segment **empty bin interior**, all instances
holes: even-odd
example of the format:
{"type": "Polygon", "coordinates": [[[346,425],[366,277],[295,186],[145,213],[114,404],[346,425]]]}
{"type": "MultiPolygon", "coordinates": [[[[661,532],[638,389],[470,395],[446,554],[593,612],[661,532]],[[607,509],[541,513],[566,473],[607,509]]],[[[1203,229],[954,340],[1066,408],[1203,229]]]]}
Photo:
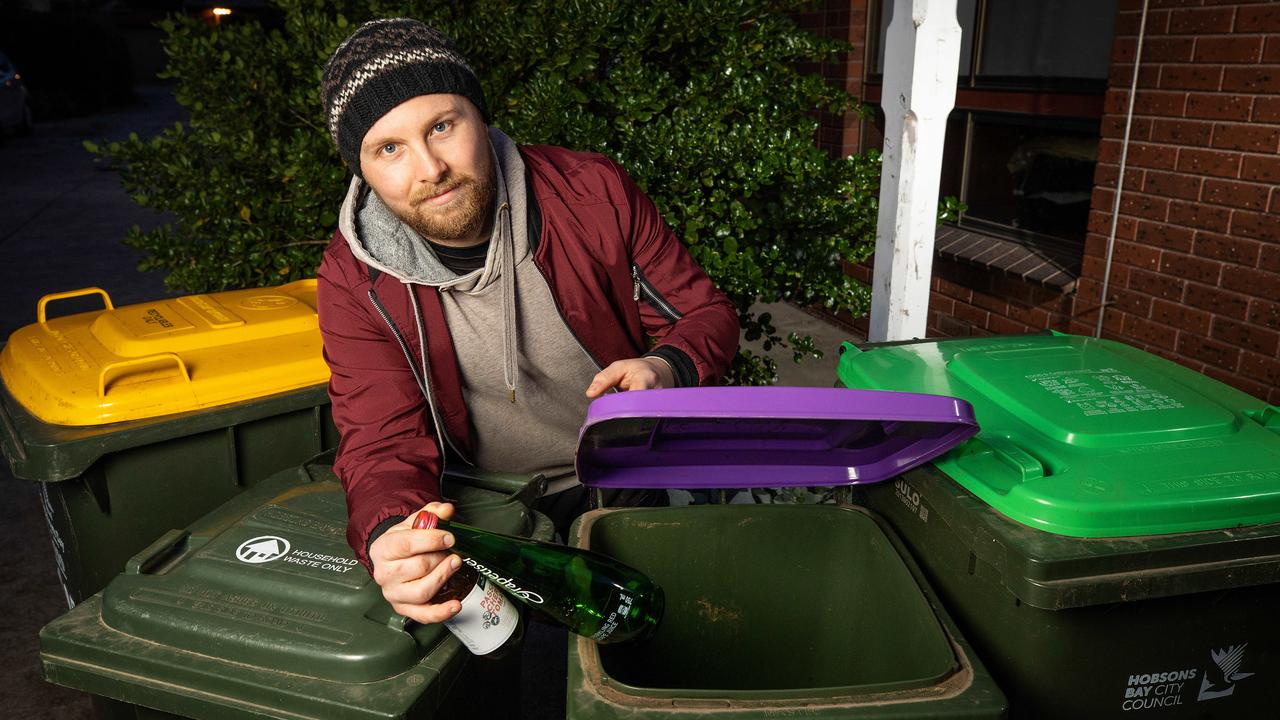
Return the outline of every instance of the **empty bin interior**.
{"type": "Polygon", "coordinates": [[[821,506],[725,505],[682,508],[608,510],[585,517],[581,531],[589,546],[649,574],[665,591],[666,611],[657,632],[647,643],[599,646],[602,670],[614,682],[638,688],[680,689],[699,695],[707,691],[778,691],[846,688],[851,693],[915,688],[935,684],[959,668],[949,641],[921,590],[892,543],[871,517],[857,509],[821,506]]]}

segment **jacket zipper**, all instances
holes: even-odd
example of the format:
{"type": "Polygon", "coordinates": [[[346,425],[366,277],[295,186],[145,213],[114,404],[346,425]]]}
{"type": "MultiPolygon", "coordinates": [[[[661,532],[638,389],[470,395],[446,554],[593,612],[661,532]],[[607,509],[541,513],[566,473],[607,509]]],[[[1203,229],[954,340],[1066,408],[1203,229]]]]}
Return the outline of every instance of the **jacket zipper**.
{"type": "Polygon", "coordinates": [[[673,322],[682,318],[682,314],[671,305],[641,273],[637,265],[632,264],[631,269],[634,286],[633,299],[638,302],[641,298],[641,292],[645,295],[648,302],[664,317],[673,322]]]}
{"type": "Polygon", "coordinates": [[[372,304],[393,334],[406,358],[408,366],[427,402],[439,440],[441,472],[445,469],[447,454],[445,450],[445,443],[461,458],[467,460],[467,456],[459,451],[450,438],[436,410],[429,384],[429,378],[422,377],[419,372],[406,340],[380,302],[372,287],[368,294],[372,304]]]}

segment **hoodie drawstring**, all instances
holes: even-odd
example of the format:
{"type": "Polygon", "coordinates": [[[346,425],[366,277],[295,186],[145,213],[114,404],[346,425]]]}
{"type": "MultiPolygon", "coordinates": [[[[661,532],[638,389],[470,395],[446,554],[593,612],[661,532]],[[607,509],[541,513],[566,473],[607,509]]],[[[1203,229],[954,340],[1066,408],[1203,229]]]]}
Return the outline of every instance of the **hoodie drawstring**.
{"type": "Polygon", "coordinates": [[[503,299],[503,377],[508,390],[511,403],[515,403],[519,372],[518,363],[518,336],[516,324],[516,291],[515,284],[516,266],[512,230],[511,211],[508,203],[503,202],[499,209],[501,256],[500,282],[503,299]]]}

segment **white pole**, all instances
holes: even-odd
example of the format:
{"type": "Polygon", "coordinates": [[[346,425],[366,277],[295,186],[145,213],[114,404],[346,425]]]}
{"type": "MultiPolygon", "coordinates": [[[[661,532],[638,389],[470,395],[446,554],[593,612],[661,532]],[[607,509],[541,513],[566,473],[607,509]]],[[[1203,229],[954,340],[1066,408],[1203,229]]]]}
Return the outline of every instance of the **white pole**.
{"type": "Polygon", "coordinates": [[[955,103],[961,35],[956,15],[956,0],[893,0],[894,15],[886,33],[882,106],[885,116],[884,148],[868,341],[877,342],[925,337],[946,119],[955,103]]]}

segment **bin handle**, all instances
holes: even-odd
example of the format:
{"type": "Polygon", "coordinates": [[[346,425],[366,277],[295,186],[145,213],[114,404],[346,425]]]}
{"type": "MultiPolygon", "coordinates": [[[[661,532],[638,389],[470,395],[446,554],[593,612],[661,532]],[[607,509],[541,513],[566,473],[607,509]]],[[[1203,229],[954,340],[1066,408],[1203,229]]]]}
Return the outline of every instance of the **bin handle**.
{"type": "Polygon", "coordinates": [[[141,366],[153,366],[171,363],[175,364],[179,375],[185,383],[190,383],[190,375],[184,362],[179,356],[173,353],[160,353],[143,357],[121,360],[109,363],[103,366],[99,374],[98,383],[98,399],[105,399],[108,391],[107,386],[109,382],[127,374],[129,369],[141,366]]]}
{"type": "Polygon", "coordinates": [[[105,310],[113,310],[114,306],[108,293],[103,289],[96,287],[89,287],[80,289],[49,294],[43,296],[38,300],[37,309],[37,315],[38,323],[42,324],[46,323],[46,309],[48,304],[54,301],[67,299],[95,294],[101,295],[105,305],[105,310]]]}
{"type": "Polygon", "coordinates": [[[1040,479],[1045,476],[1045,470],[1043,464],[1036,458],[1006,438],[998,436],[983,436],[980,440],[991,448],[997,458],[1012,469],[1018,476],[1020,482],[1026,482],[1040,479]]]}
{"type": "Polygon", "coordinates": [[[184,530],[171,529],[146,548],[128,560],[125,566],[125,575],[136,575],[147,573],[164,559],[174,554],[187,540],[190,533],[184,530]]]}
{"type": "Polygon", "coordinates": [[[1268,405],[1256,411],[1246,411],[1246,415],[1251,419],[1263,427],[1280,435],[1280,407],[1268,405]]]}

